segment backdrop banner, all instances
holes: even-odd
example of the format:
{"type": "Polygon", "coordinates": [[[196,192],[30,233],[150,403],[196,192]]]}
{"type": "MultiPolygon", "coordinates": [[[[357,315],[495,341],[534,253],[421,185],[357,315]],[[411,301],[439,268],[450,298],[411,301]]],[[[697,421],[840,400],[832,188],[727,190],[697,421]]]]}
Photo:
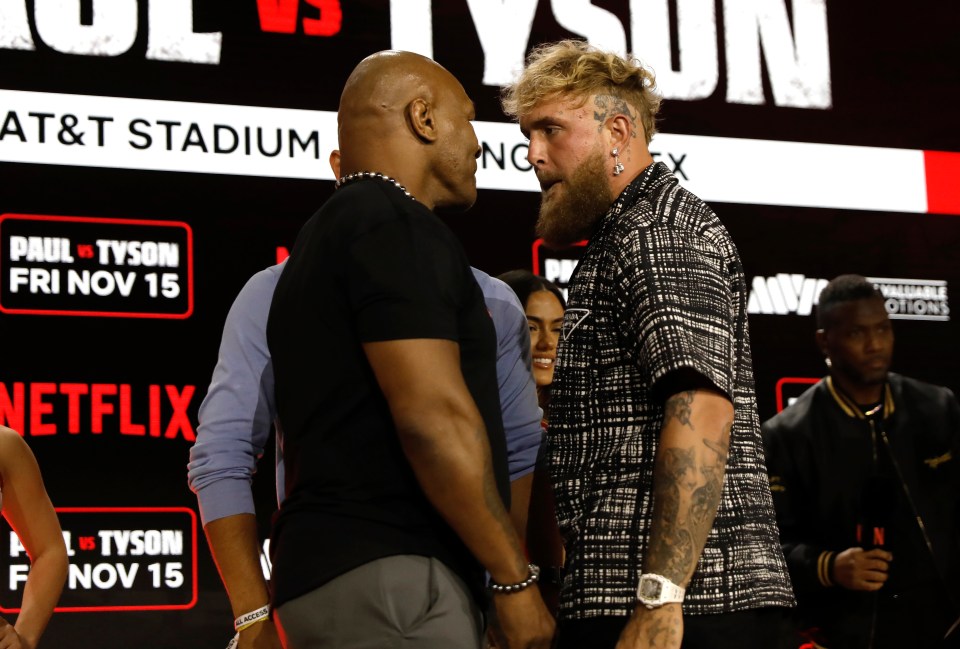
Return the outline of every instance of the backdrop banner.
{"type": "MultiPolygon", "coordinates": [[[[665,101],[651,152],[715,210],[736,241],[750,284],[750,325],[761,420],[770,417],[823,375],[825,368],[814,342],[816,300],[825,281],[847,271],[867,275],[882,289],[896,332],[895,371],[959,389],[960,328],[950,300],[960,283],[960,131],[954,124],[960,97],[960,49],[951,2],[916,0],[907,11],[887,0],[688,0],[235,0],[0,0],[0,423],[19,430],[36,454],[70,548],[71,568],[61,604],[44,638],[44,647],[219,647],[231,640],[233,616],[199,524],[196,499],[186,485],[186,465],[229,305],[250,275],[286,257],[302,224],[334,191],[328,155],[337,145],[336,113],[344,80],[364,55],[393,47],[431,56],[457,76],[476,105],[480,145],[477,204],[465,214],[441,215],[461,240],[473,265],[492,274],[526,267],[566,287],[584,247],[552,250],[534,235],[540,190],[526,158],[528,142],[499,108],[499,94],[536,44],[571,37],[635,55],[654,70],[665,101]]],[[[29,562],[17,536],[5,526],[0,541],[0,613],[12,620],[20,604],[29,562]]],[[[253,481],[261,535],[266,542],[275,501],[271,448],[253,481]]]]}

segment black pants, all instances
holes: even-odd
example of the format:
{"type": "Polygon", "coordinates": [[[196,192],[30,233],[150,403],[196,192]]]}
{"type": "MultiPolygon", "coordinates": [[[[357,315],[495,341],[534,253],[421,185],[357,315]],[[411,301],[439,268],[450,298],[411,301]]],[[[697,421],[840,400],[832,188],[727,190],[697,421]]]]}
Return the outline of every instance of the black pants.
{"type": "MultiPolygon", "coordinates": [[[[683,620],[684,628],[682,649],[777,649],[781,647],[787,623],[787,608],[770,607],[715,615],[686,615],[683,620]]],[[[557,649],[614,649],[621,632],[628,621],[627,617],[601,617],[581,620],[564,620],[559,623],[557,649]]]]}

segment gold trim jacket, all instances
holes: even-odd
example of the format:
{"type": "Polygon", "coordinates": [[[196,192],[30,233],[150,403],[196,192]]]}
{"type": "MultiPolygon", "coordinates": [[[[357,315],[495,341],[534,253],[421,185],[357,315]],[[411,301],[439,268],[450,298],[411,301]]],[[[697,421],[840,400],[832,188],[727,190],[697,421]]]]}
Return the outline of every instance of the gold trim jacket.
{"type": "Polygon", "coordinates": [[[894,552],[889,581],[881,589],[879,598],[917,597],[919,602],[939,599],[957,611],[960,566],[960,406],[950,390],[890,373],[882,405],[873,418],[868,416],[827,378],[808,389],[794,404],[762,425],[772,492],[783,547],[804,623],[822,627],[857,625],[857,616],[871,617],[876,600],[863,593],[847,591],[833,583],[832,566],[837,554],[848,548],[882,545],[894,552]],[[886,519],[879,534],[864,528],[871,515],[886,519]]]}

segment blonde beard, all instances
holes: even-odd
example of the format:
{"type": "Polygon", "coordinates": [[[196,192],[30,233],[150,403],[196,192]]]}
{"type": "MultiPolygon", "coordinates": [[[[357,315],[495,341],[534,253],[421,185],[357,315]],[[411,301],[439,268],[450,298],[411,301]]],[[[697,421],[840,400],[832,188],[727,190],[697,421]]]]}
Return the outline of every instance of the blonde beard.
{"type": "Polygon", "coordinates": [[[592,233],[596,225],[612,204],[613,198],[607,177],[606,157],[599,148],[586,159],[570,178],[563,181],[561,186],[562,194],[554,198],[542,198],[539,216],[536,226],[536,234],[549,245],[555,247],[564,247],[588,238],[592,233]]]}

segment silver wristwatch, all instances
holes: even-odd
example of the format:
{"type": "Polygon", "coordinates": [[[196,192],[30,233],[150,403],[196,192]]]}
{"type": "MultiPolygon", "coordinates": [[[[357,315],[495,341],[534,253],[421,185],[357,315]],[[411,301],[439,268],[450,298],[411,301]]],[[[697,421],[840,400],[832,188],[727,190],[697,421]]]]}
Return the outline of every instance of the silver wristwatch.
{"type": "Polygon", "coordinates": [[[649,609],[657,608],[668,603],[678,603],[683,601],[685,589],[678,586],[663,576],[655,574],[642,574],[640,578],[637,593],[638,600],[649,609]]]}

